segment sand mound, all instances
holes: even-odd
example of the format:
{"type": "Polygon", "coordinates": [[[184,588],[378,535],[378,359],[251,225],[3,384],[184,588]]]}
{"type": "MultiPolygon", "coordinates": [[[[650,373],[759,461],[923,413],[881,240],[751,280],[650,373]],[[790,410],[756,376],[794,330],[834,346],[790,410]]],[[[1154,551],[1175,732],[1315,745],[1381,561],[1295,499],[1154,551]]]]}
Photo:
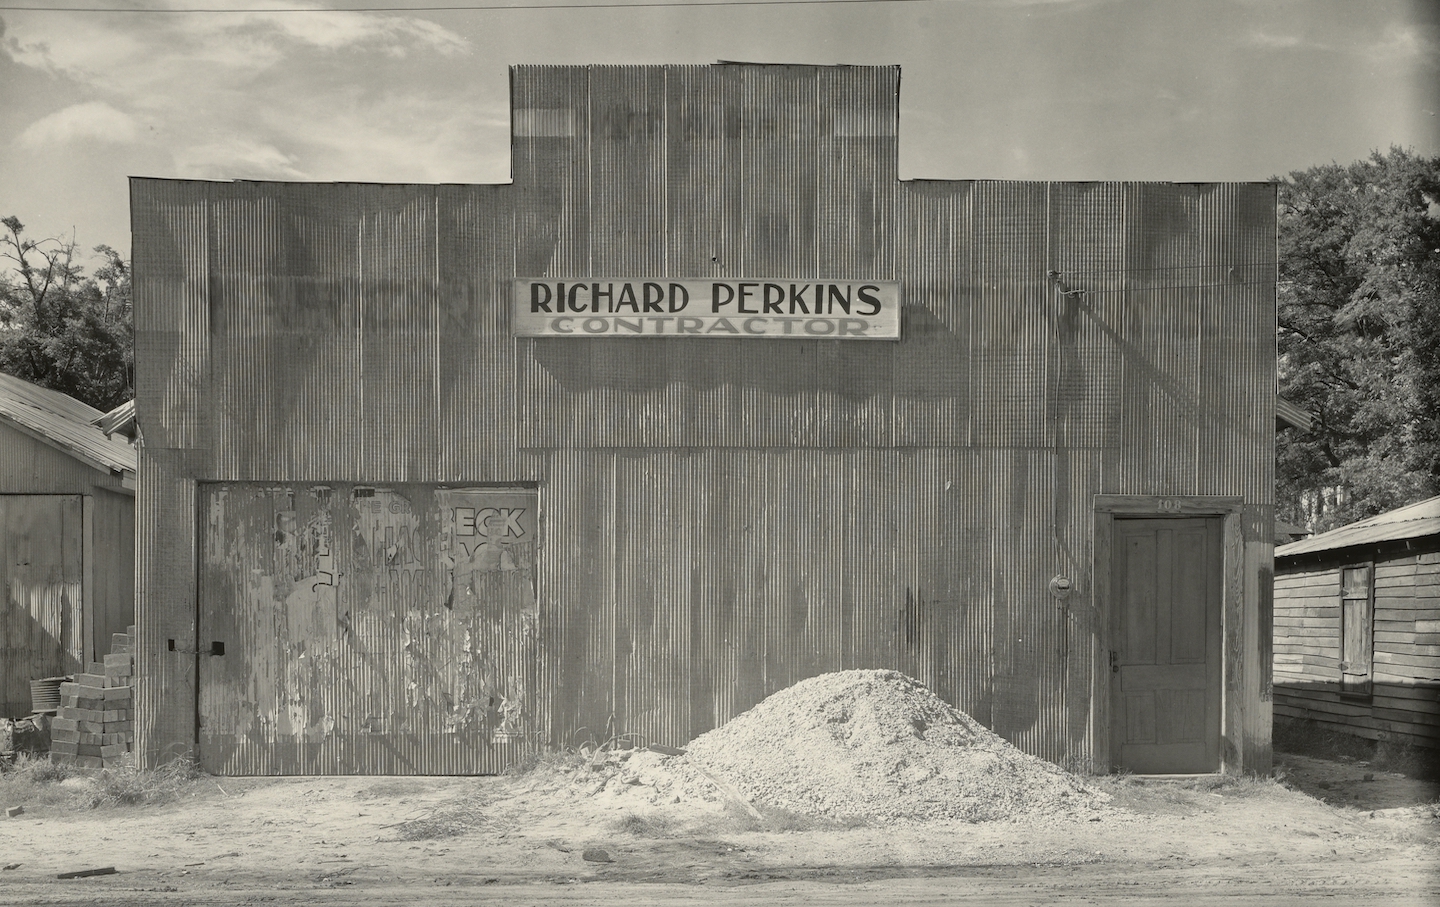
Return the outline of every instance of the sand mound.
{"type": "Polygon", "coordinates": [[[686,759],[734,786],[753,803],[816,816],[862,820],[941,819],[990,820],[1037,813],[1064,815],[1093,810],[1108,798],[1052,764],[1022,752],[909,677],[895,671],[855,670],[817,676],[785,689],[688,745],[686,759]]]}

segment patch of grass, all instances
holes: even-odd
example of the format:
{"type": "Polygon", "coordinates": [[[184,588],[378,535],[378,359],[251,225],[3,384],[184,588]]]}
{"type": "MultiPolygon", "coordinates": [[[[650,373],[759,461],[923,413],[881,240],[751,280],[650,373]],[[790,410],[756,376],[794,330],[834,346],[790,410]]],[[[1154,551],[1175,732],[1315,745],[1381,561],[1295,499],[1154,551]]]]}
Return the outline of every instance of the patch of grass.
{"type": "Polygon", "coordinates": [[[74,807],[83,805],[85,791],[89,786],[81,783],[85,780],[74,767],[50,762],[48,756],[19,753],[12,765],[7,765],[0,775],[0,807],[18,806],[51,805],[74,807]]]}
{"type": "Polygon", "coordinates": [[[117,767],[102,769],[96,777],[97,788],[91,795],[89,803],[90,807],[133,805],[152,805],[168,802],[174,799],[200,777],[200,773],[192,760],[186,757],[176,758],[152,770],[139,769],[132,756],[127,756],[117,767]]]}
{"type": "Polygon", "coordinates": [[[149,805],[167,802],[184,792],[200,775],[193,762],[182,757],[153,770],[140,770],[130,758],[115,767],[98,770],[84,769],[65,762],[54,762],[47,756],[20,755],[10,769],[0,775],[0,797],[6,805],[54,805],[80,809],[132,805],[149,805]]]}
{"type": "Polygon", "coordinates": [[[674,820],[666,816],[650,814],[626,813],[611,825],[616,831],[634,836],[660,838],[672,836],[676,829],[676,824],[674,820]]]}

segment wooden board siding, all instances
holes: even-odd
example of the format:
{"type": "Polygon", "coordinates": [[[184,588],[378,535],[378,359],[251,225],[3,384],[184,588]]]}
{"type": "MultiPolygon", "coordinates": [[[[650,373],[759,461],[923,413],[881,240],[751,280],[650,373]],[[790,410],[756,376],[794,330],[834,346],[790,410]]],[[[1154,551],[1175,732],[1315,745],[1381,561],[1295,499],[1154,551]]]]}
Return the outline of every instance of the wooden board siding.
{"type": "Polygon", "coordinates": [[[893,666],[912,674],[1025,749],[1074,766],[1104,768],[1105,622],[1097,495],[1225,497],[1225,766],[1266,771],[1269,761],[1268,573],[1273,486],[1274,186],[1268,185],[897,181],[897,67],[516,67],[512,72],[514,185],[433,187],[134,181],[140,422],[147,427],[148,491],[142,487],[141,740],[148,759],[193,748],[196,663],[164,648],[196,640],[197,483],[536,483],[545,517],[539,558],[542,650],[537,688],[547,744],[624,732],[681,743],[803,677],[841,667],[893,666]],[[627,272],[658,276],[841,277],[900,281],[904,336],[897,342],[513,338],[506,300],[511,279],[627,272]],[[1072,580],[1068,599],[1050,594],[1056,575],[1072,580]]]}
{"type": "Polygon", "coordinates": [[[1370,555],[1340,552],[1321,565],[1280,566],[1275,585],[1275,713],[1279,716],[1311,719],[1346,732],[1374,739],[1392,738],[1440,748],[1440,611],[1440,552],[1375,556],[1373,632],[1373,694],[1369,698],[1340,695],[1340,577],[1342,565],[1365,562],[1370,555]]]}

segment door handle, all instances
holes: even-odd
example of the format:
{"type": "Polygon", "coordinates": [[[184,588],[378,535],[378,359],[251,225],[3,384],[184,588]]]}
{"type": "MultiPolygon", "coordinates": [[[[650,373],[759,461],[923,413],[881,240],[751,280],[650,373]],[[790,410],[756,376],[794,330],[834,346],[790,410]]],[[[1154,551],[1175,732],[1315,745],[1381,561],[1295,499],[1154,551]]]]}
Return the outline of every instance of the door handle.
{"type": "Polygon", "coordinates": [[[1118,673],[1119,669],[1118,660],[1118,653],[1114,650],[1109,650],[1109,662],[1112,673],[1118,673]]]}

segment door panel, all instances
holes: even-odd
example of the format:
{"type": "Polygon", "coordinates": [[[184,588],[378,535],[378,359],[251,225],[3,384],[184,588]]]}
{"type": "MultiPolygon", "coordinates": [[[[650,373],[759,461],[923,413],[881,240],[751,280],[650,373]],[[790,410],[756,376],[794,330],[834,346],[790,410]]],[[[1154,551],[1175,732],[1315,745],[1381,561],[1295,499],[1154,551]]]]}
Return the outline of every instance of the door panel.
{"type": "Polygon", "coordinates": [[[467,774],[499,771],[514,758],[523,740],[534,731],[536,494],[532,491],[404,486],[376,489],[337,484],[332,486],[208,485],[202,497],[203,541],[198,658],[201,766],[216,774],[467,774]]]}
{"type": "Polygon", "coordinates": [[[1114,526],[1112,637],[1115,647],[1111,680],[1112,762],[1115,767],[1141,773],[1188,773],[1216,771],[1220,765],[1220,606],[1222,573],[1221,518],[1151,519],[1116,519],[1114,526]]]}

